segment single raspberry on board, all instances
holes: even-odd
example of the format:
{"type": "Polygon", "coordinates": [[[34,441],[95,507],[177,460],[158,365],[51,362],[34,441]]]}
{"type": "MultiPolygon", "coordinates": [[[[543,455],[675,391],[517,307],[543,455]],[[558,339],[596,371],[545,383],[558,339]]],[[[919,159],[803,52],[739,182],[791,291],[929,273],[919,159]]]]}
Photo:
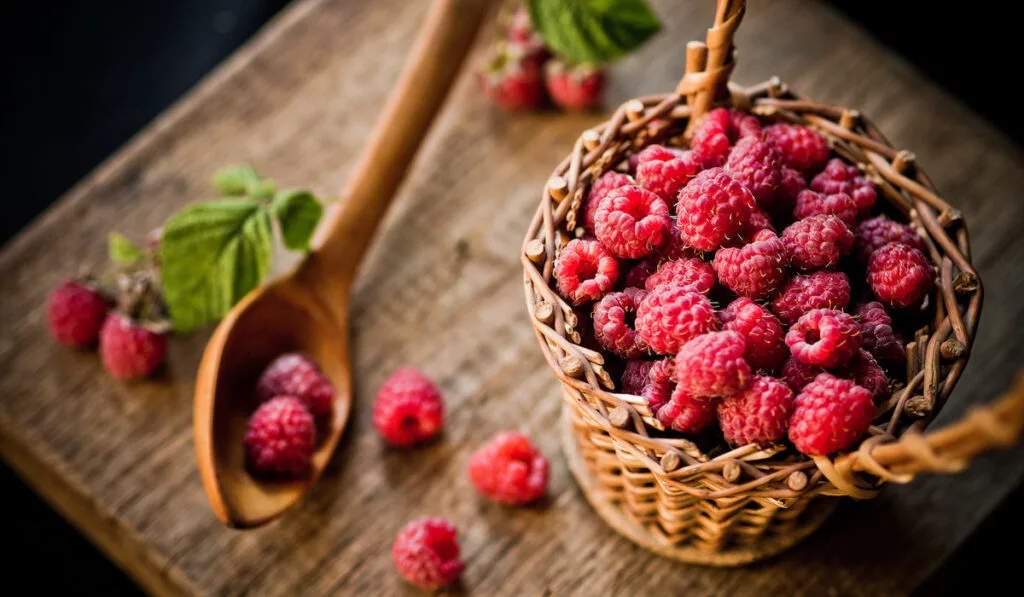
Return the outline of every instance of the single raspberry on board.
{"type": "Polygon", "coordinates": [[[851,196],[857,204],[860,217],[866,217],[877,199],[877,191],[874,184],[856,167],[848,164],[838,158],[834,158],[827,163],[824,170],[811,179],[809,186],[815,191],[826,194],[845,193],[851,196]]]}
{"type": "Polygon", "coordinates": [[[805,126],[780,123],[764,127],[764,136],[767,141],[772,144],[779,153],[784,165],[795,170],[806,172],[815,171],[824,166],[831,152],[826,139],[815,131],[805,126]]]}
{"type": "Polygon", "coordinates": [[[839,378],[827,373],[820,374],[797,395],[793,414],[790,419],[789,438],[799,452],[812,456],[824,455],[846,449],[856,444],[867,431],[876,413],[871,392],[849,380],[839,378]]]}
{"type": "Polygon", "coordinates": [[[592,315],[595,338],[607,350],[626,359],[635,359],[649,353],[649,346],[635,329],[636,310],[640,302],[647,294],[645,290],[630,287],[622,291],[608,294],[595,304],[592,315]]]}
{"type": "Polygon", "coordinates": [[[485,97],[502,108],[510,110],[526,110],[538,107],[544,101],[544,82],[540,65],[524,47],[518,44],[510,44],[506,46],[497,46],[482,70],[478,74],[478,84],[485,97]]]}
{"type": "Polygon", "coordinates": [[[756,117],[739,111],[722,108],[718,108],[709,112],[697,127],[691,140],[691,147],[706,167],[720,166],[724,164],[728,156],[731,145],[744,137],[756,137],[761,135],[761,123],[756,117]]]}
{"type": "Polygon", "coordinates": [[[656,361],[640,360],[631,360],[626,363],[621,379],[621,392],[626,394],[639,395],[647,380],[650,372],[656,361]]]}
{"type": "Polygon", "coordinates": [[[829,369],[839,367],[845,364],[856,355],[862,343],[858,322],[850,314],[834,309],[814,309],[804,314],[787,332],[786,341],[794,357],[806,364],[824,367],[829,369]]]}
{"type": "Polygon", "coordinates": [[[859,323],[863,340],[862,347],[870,353],[878,360],[891,365],[899,365],[906,361],[905,347],[901,339],[897,336],[892,327],[892,320],[882,304],[876,301],[872,301],[857,306],[852,313],[859,318],[859,323]]]}
{"type": "Polygon", "coordinates": [[[393,544],[391,553],[393,562],[398,573],[408,582],[417,587],[428,590],[438,589],[452,584],[466,567],[460,557],[460,550],[457,541],[457,530],[449,521],[434,516],[411,521],[398,534],[393,544]]]}
{"type": "Polygon", "coordinates": [[[752,443],[764,445],[781,440],[786,434],[794,407],[794,394],[786,384],[775,378],[764,376],[754,376],[750,384],[745,390],[720,400],[717,405],[717,419],[726,441],[733,446],[740,446],[752,443]]]}
{"type": "Polygon", "coordinates": [[[715,284],[716,278],[714,270],[710,264],[698,258],[691,258],[675,261],[670,261],[663,264],[645,280],[645,287],[648,291],[666,284],[672,284],[690,289],[703,294],[707,294],[715,284]]]}
{"type": "Polygon", "coordinates": [[[635,184],[633,178],[627,174],[611,171],[604,174],[593,183],[583,203],[581,211],[584,230],[589,234],[595,233],[597,207],[600,201],[612,191],[618,188],[635,184]]]}
{"type": "Polygon", "coordinates": [[[792,324],[808,311],[821,308],[836,309],[845,309],[849,303],[851,290],[849,280],[844,272],[820,271],[807,275],[795,275],[784,285],[782,290],[772,303],[773,310],[785,324],[792,324]]]}
{"type": "Polygon", "coordinates": [[[721,248],[715,255],[713,262],[714,269],[720,282],[738,295],[756,299],[766,299],[772,296],[781,288],[787,272],[787,252],[783,243],[772,231],[761,231],[755,235],[754,241],[739,248],[721,248]]]}
{"type": "Polygon", "coordinates": [[[670,205],[674,205],[678,197],[679,190],[701,170],[701,164],[691,151],[685,151],[660,145],[651,145],[637,154],[636,167],[637,183],[647,189],[657,194],[670,205]]]}
{"type": "Polygon", "coordinates": [[[669,401],[660,408],[657,413],[658,419],[666,429],[671,429],[682,433],[697,434],[715,419],[715,399],[694,396],[684,391],[677,385],[674,390],[669,401]]]}
{"type": "Polygon", "coordinates": [[[598,299],[612,289],[619,275],[619,264],[614,255],[598,241],[593,239],[572,239],[562,250],[555,264],[554,273],[560,293],[574,305],[580,305],[598,299]]]}
{"type": "Polygon", "coordinates": [[[818,374],[825,372],[824,368],[817,366],[805,364],[795,357],[791,357],[782,365],[781,376],[782,380],[789,386],[794,393],[798,394],[808,384],[816,378],[818,374]]]}
{"type": "Polygon", "coordinates": [[[870,391],[876,404],[890,397],[891,391],[888,378],[884,371],[870,353],[861,348],[849,362],[838,371],[839,375],[853,381],[858,385],[870,391]]]}
{"type": "Polygon", "coordinates": [[[933,289],[935,282],[935,270],[932,264],[921,251],[903,243],[890,243],[875,251],[871,256],[868,263],[867,274],[868,283],[876,297],[885,304],[898,308],[906,308],[916,304],[933,289]]]}
{"type": "Polygon", "coordinates": [[[713,307],[706,296],[689,288],[669,284],[654,288],[641,301],[636,314],[636,329],[647,343],[656,353],[669,355],[676,353],[685,342],[703,333],[718,329],[718,324],[713,307]]]}
{"type": "Polygon", "coordinates": [[[652,412],[657,415],[662,407],[668,402],[672,395],[676,385],[674,359],[670,358],[656,361],[650,370],[644,384],[641,388],[639,395],[646,399],[652,412]]]}
{"type": "Polygon", "coordinates": [[[724,331],[734,331],[743,335],[746,344],[744,358],[753,370],[776,371],[788,357],[790,353],[785,342],[785,333],[779,320],[763,306],[744,296],[733,301],[718,314],[724,331]]]}
{"type": "Polygon", "coordinates": [[[294,477],[302,476],[308,471],[315,447],[316,432],[314,418],[301,400],[292,396],[278,396],[260,405],[250,418],[244,435],[247,463],[253,473],[294,477]]]}
{"type": "Polygon", "coordinates": [[[329,415],[333,407],[334,393],[332,385],[313,360],[307,355],[300,353],[289,353],[280,356],[270,363],[261,375],[257,383],[257,394],[262,402],[277,396],[285,395],[299,398],[316,418],[329,415]]]}
{"type": "Polygon", "coordinates": [[[496,436],[470,456],[468,467],[469,478],[479,493],[499,503],[514,505],[523,505],[539,499],[546,492],[549,465],[547,459],[530,441],[527,437],[517,431],[506,431],[496,436]]]}
{"type": "Polygon", "coordinates": [[[99,341],[99,350],[104,366],[115,378],[124,380],[145,378],[152,374],[157,367],[165,360],[169,345],[169,340],[167,334],[154,332],[123,314],[114,312],[107,317],[100,332],[99,341]]]}
{"type": "Polygon", "coordinates": [[[439,433],[443,425],[444,404],[441,392],[429,377],[413,367],[403,367],[398,369],[380,386],[373,404],[373,423],[379,434],[389,443],[397,447],[408,447],[431,440],[439,433]]]}
{"type": "Polygon", "coordinates": [[[731,150],[724,169],[732,178],[750,190],[758,202],[763,205],[772,205],[781,179],[781,158],[772,146],[755,136],[741,138],[731,150]]]}
{"type": "Polygon", "coordinates": [[[910,226],[894,221],[883,215],[865,220],[859,224],[855,232],[855,242],[854,253],[862,263],[867,264],[874,251],[891,242],[899,242],[924,252],[925,245],[920,235],[910,226]]]}
{"type": "Polygon", "coordinates": [[[712,168],[698,173],[680,192],[677,208],[677,223],[683,240],[689,245],[701,251],[712,251],[740,235],[756,205],[754,198],[750,191],[719,168],[712,168]]]}
{"type": "Polygon", "coordinates": [[[545,63],[545,82],[549,95],[555,104],[564,109],[574,111],[585,111],[593,109],[600,104],[606,81],[606,73],[603,68],[590,65],[570,65],[556,58],[552,58],[545,63]]]}
{"type": "Polygon", "coordinates": [[[858,209],[856,204],[850,196],[842,192],[830,195],[826,195],[807,189],[797,195],[793,213],[794,217],[799,220],[818,215],[835,215],[845,224],[852,229],[856,225],[858,216],[858,209]]]}
{"type": "Polygon", "coordinates": [[[653,251],[667,242],[672,224],[667,204],[655,194],[639,186],[627,185],[610,191],[599,203],[595,216],[595,230],[598,240],[617,257],[628,259],[638,259],[650,255],[653,251]]]}
{"type": "Polygon", "coordinates": [[[841,257],[847,255],[851,251],[854,240],[853,232],[835,215],[816,215],[795,222],[784,230],[781,237],[794,268],[806,271],[833,267],[838,264],[841,257]]]}
{"type": "Polygon", "coordinates": [[[50,333],[55,340],[68,346],[85,347],[96,343],[111,306],[107,298],[98,291],[78,281],[69,279],[56,288],[49,296],[47,307],[47,316],[50,333]]]}
{"type": "Polygon", "coordinates": [[[750,366],[743,357],[745,349],[745,339],[740,333],[732,331],[722,331],[703,334],[685,343],[676,356],[675,369],[676,379],[683,392],[699,397],[719,397],[732,395],[746,388],[750,380],[751,372],[750,366]]]}

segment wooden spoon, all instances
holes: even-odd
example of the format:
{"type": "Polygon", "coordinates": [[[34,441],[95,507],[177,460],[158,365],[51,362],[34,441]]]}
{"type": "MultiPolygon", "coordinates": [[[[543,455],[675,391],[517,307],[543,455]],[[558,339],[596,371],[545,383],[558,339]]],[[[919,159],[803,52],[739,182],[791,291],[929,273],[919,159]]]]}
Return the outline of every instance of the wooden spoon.
{"type": "Polygon", "coordinates": [[[436,0],[429,10],[423,30],[343,197],[346,202],[323,224],[312,251],[290,274],[249,294],[226,315],[210,339],[198,370],[194,404],[194,438],[200,475],[212,509],[220,520],[235,528],[251,528],[270,521],[295,504],[314,485],[334,451],[349,416],[352,389],[348,342],[348,310],[350,293],[359,263],[461,66],[489,6],[488,0],[436,0]],[[278,355],[299,350],[312,356],[332,383],[336,398],[326,434],[313,457],[311,472],[304,479],[279,481],[257,478],[246,472],[243,438],[247,420],[256,405],[253,401],[255,382],[263,368],[278,355]]]}

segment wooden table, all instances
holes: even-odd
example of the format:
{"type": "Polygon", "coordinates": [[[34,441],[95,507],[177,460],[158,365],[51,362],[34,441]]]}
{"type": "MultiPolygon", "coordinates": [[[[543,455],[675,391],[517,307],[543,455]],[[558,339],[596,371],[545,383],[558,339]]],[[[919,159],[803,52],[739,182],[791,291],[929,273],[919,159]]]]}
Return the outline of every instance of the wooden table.
{"type": "MultiPolygon", "coordinates": [[[[558,447],[559,390],[543,361],[524,312],[518,249],[546,177],[582,129],[599,121],[599,115],[501,114],[480,100],[471,75],[462,76],[370,256],[354,300],[355,410],[338,455],[309,501],[273,525],[247,533],[226,529],[215,520],[204,500],[191,448],[191,395],[195,371],[208,332],[175,339],[167,374],[150,383],[120,384],[104,374],[95,355],[62,350],[45,336],[43,303],[48,290],[81,265],[105,262],[105,236],[110,229],[141,236],[186,202],[212,197],[206,181],[216,166],[244,160],[286,185],[308,185],[326,195],[341,188],[422,19],[426,3],[391,0],[356,2],[309,0],[297,3],[196,90],[90,176],[0,253],[0,452],[30,484],[146,588],[156,594],[403,594],[408,590],[391,569],[389,543],[404,521],[425,514],[445,515],[459,525],[467,568],[458,591],[480,595],[597,594],[905,594],[933,574],[1023,476],[1024,450],[989,456],[957,478],[922,478],[869,503],[849,504],[806,543],[771,562],[736,571],[685,566],[652,556],[616,535],[591,511],[568,471],[558,447]],[[495,431],[516,426],[537,440],[553,461],[549,500],[537,508],[507,509],[476,498],[464,473],[466,454],[495,431]],[[374,390],[392,369],[407,362],[429,371],[443,388],[450,410],[443,440],[422,449],[402,453],[384,448],[369,425],[374,390]]],[[[871,115],[898,146],[914,150],[945,196],[961,206],[973,228],[974,260],[987,283],[987,304],[973,362],[938,425],[961,413],[966,402],[988,399],[1007,384],[1024,348],[1016,323],[1023,317],[1024,251],[1023,159],[1009,141],[829,8],[813,1],[753,2],[737,40],[741,58],[734,79],[749,83],[775,75],[821,100],[847,104],[871,115]]],[[[673,87],[683,68],[683,40],[703,38],[713,2],[655,2],[666,29],[650,46],[614,67],[607,105],[673,87]]]]}

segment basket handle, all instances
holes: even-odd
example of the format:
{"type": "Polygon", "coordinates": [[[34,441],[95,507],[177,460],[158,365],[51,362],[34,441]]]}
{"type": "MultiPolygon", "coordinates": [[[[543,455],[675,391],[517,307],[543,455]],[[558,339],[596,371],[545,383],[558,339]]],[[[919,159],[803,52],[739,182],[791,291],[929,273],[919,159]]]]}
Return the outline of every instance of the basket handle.
{"type": "Polygon", "coordinates": [[[717,5],[714,25],[707,30],[706,42],[695,41],[687,43],[686,71],[677,88],[677,93],[682,96],[686,96],[691,112],[687,132],[688,134],[717,100],[727,96],[729,77],[735,65],[735,56],[733,38],[745,12],[746,0],[717,0],[717,5]]]}

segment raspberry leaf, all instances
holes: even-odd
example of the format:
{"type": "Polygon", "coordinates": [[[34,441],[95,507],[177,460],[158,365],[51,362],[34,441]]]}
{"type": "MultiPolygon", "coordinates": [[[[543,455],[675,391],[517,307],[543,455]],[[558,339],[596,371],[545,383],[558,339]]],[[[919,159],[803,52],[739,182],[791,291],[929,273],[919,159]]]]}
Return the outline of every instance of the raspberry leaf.
{"type": "Polygon", "coordinates": [[[124,236],[115,232],[108,235],[108,252],[111,259],[115,264],[121,267],[129,267],[139,262],[144,256],[144,250],[124,236]]]}
{"type": "Polygon", "coordinates": [[[270,271],[273,246],[270,214],[264,204],[250,199],[228,198],[189,206],[176,214],[165,225],[160,246],[161,275],[166,303],[176,331],[185,332],[221,318],[247,293],[256,287],[270,271]]]}
{"type": "Polygon", "coordinates": [[[288,249],[296,251],[304,251],[308,249],[310,241],[323,213],[323,206],[310,192],[303,190],[286,190],[276,194],[271,203],[271,211],[279,224],[284,244],[288,249]]]}
{"type": "Polygon", "coordinates": [[[253,189],[258,189],[261,183],[260,177],[251,166],[240,164],[223,168],[215,172],[212,179],[212,184],[219,193],[228,196],[239,196],[251,193],[253,189]]]}
{"type": "Polygon", "coordinates": [[[574,62],[597,64],[610,62],[621,57],[642,45],[660,29],[660,21],[643,0],[525,0],[534,26],[547,45],[558,54],[574,62]]]}

